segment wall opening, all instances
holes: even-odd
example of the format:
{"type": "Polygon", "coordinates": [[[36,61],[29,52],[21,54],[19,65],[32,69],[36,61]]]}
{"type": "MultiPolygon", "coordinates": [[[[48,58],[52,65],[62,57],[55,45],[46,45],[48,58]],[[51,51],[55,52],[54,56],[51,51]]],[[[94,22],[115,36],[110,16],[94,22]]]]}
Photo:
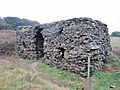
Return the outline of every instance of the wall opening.
{"type": "Polygon", "coordinates": [[[26,48],[26,45],[24,41],[23,42],[23,47],[26,48]]]}
{"type": "Polygon", "coordinates": [[[38,30],[36,33],[36,37],[35,35],[36,41],[36,49],[37,59],[44,56],[43,51],[43,49],[44,45],[43,47],[44,41],[44,39],[41,33],[41,30],[38,30]]]}
{"type": "Polygon", "coordinates": [[[65,49],[62,47],[57,48],[60,50],[60,55],[63,59],[64,57],[64,55],[65,49]]]}

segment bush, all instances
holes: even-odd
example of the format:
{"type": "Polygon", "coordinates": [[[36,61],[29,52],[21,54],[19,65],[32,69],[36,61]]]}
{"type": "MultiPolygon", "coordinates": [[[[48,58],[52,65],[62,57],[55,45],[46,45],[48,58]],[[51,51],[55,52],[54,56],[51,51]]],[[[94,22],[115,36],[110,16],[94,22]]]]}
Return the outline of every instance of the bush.
{"type": "Polygon", "coordinates": [[[118,37],[120,37],[120,32],[118,31],[116,31],[112,33],[111,36],[118,37]]]}

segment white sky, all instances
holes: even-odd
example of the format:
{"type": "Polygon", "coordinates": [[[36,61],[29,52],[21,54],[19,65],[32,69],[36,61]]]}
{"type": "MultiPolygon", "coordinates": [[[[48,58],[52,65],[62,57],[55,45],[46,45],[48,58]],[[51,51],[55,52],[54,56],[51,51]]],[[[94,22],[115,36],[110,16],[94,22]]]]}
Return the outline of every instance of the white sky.
{"type": "Polygon", "coordinates": [[[89,17],[95,20],[99,20],[108,25],[109,31],[111,35],[112,30],[113,31],[120,31],[120,0],[0,0],[0,16],[4,17],[9,16],[14,16],[22,18],[26,18],[32,20],[36,20],[40,22],[41,23],[46,23],[61,20],[69,19],[74,18],[85,17],[89,17]]]}

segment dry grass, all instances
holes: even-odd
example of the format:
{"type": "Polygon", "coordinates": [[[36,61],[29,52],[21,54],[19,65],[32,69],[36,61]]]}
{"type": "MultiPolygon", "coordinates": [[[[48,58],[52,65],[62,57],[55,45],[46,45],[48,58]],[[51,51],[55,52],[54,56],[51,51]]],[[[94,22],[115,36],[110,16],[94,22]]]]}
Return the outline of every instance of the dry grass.
{"type": "Polygon", "coordinates": [[[110,37],[112,43],[113,42],[120,42],[120,37],[110,37]]]}
{"type": "Polygon", "coordinates": [[[120,37],[110,37],[112,47],[120,47],[120,37]]]}
{"type": "Polygon", "coordinates": [[[12,30],[0,30],[0,44],[8,43],[15,42],[16,36],[16,32],[12,30]]]}
{"type": "Polygon", "coordinates": [[[111,41],[112,49],[113,53],[119,56],[120,56],[120,37],[110,37],[111,41]]]}
{"type": "Polygon", "coordinates": [[[16,32],[12,30],[0,30],[0,55],[6,54],[7,55],[11,55],[12,51],[15,49],[14,45],[15,47],[16,33],[16,32]]]}
{"type": "Polygon", "coordinates": [[[7,62],[7,64],[4,60],[0,60],[0,74],[1,72],[0,77],[0,90],[68,90],[70,89],[66,87],[62,87],[45,79],[41,78],[38,73],[33,73],[30,71],[24,68],[19,64],[16,64],[7,62]]]}

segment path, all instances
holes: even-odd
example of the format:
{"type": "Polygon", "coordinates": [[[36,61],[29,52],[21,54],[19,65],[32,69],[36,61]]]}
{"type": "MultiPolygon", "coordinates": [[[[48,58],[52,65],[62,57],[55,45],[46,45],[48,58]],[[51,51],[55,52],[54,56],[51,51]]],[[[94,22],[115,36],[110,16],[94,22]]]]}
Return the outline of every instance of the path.
{"type": "Polygon", "coordinates": [[[37,66],[41,63],[38,61],[37,61],[33,63],[29,66],[29,70],[36,75],[37,75],[37,79],[39,79],[39,80],[44,82],[47,86],[54,88],[56,90],[69,90],[69,88],[67,87],[62,87],[57,84],[46,79],[41,77],[38,72],[37,70],[37,66]]]}
{"type": "Polygon", "coordinates": [[[37,62],[33,62],[29,67],[29,70],[33,72],[34,73],[39,73],[37,71],[37,67],[39,63],[39,61],[35,61],[37,62]]]}

